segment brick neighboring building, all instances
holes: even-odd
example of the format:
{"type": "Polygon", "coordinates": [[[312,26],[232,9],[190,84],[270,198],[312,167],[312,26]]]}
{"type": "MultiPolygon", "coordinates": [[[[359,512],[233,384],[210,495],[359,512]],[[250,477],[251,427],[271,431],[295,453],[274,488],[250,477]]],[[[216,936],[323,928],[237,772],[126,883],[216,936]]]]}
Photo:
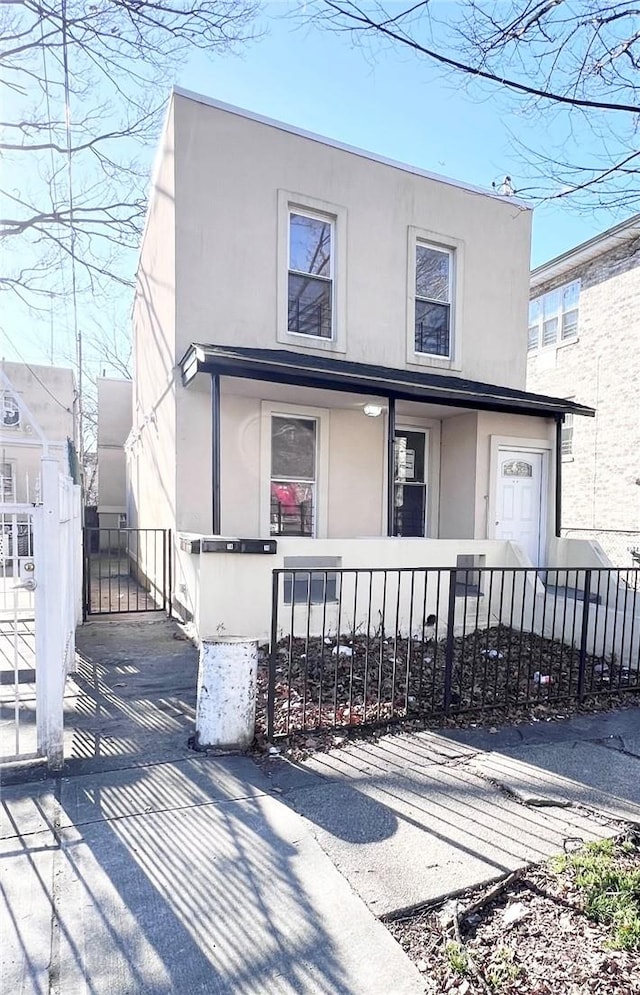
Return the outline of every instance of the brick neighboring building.
{"type": "Polygon", "coordinates": [[[635,216],[533,270],[531,278],[527,390],[548,394],[559,394],[596,408],[596,419],[566,419],[563,434],[562,487],[562,534],[598,540],[614,565],[636,565],[632,552],[640,547],[640,214],[635,216]]]}

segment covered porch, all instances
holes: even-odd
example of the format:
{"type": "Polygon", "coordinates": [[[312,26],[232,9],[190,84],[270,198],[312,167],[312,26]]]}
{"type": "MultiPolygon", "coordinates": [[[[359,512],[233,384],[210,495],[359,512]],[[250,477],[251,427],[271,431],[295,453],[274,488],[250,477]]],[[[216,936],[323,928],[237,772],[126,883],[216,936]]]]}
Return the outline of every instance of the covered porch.
{"type": "Polygon", "coordinates": [[[395,369],[287,351],[192,345],[180,363],[185,411],[190,407],[190,397],[197,394],[200,420],[206,393],[210,424],[198,433],[198,468],[209,463],[211,476],[210,517],[205,529],[201,507],[197,527],[188,514],[176,523],[186,531],[244,538],[301,537],[308,539],[342,539],[387,537],[510,541],[520,543],[531,565],[547,564],[551,539],[561,533],[561,456],[563,419],[567,413],[593,416],[593,410],[575,402],[431,372],[395,369]]]}

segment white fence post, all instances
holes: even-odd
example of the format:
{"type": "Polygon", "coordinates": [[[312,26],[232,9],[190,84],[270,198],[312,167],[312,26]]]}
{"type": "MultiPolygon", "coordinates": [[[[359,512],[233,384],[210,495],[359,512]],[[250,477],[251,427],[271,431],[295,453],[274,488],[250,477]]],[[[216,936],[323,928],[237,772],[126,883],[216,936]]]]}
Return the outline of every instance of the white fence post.
{"type": "Polygon", "coordinates": [[[44,456],[41,461],[42,483],[42,506],[34,519],[34,545],[37,552],[37,570],[35,595],[36,615],[36,703],[38,752],[48,759],[51,768],[60,768],[63,763],[63,703],[65,676],[65,614],[59,598],[60,572],[65,567],[66,551],[62,549],[59,468],[57,460],[44,456]]]}
{"type": "Polygon", "coordinates": [[[72,493],[73,516],[72,529],[75,563],[75,582],[74,597],[75,619],[76,625],[81,624],[83,616],[83,565],[84,561],[83,552],[82,508],[81,501],[81,487],[73,484],[72,493]]]}

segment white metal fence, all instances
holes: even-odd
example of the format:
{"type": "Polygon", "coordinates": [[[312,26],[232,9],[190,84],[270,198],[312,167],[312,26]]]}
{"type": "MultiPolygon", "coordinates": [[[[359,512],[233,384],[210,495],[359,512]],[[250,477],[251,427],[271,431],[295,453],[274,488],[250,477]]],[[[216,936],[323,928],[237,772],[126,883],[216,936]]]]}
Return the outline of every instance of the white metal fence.
{"type": "Polygon", "coordinates": [[[53,768],[63,763],[63,702],[65,677],[73,667],[75,655],[75,629],[82,616],[82,562],[80,488],[62,473],[57,459],[42,457],[37,504],[0,503],[0,761],[27,759],[37,756],[45,757],[53,768]]]}

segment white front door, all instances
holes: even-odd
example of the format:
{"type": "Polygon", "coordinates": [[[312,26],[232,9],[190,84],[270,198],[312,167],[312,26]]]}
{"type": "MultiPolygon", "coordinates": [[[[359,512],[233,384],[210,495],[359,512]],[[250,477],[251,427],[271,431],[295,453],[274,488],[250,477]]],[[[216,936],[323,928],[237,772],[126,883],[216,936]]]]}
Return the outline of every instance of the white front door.
{"type": "Polygon", "coordinates": [[[539,452],[501,449],[498,453],[495,538],[505,540],[512,540],[522,545],[534,566],[539,566],[542,554],[541,532],[543,495],[543,454],[539,452]]]}

